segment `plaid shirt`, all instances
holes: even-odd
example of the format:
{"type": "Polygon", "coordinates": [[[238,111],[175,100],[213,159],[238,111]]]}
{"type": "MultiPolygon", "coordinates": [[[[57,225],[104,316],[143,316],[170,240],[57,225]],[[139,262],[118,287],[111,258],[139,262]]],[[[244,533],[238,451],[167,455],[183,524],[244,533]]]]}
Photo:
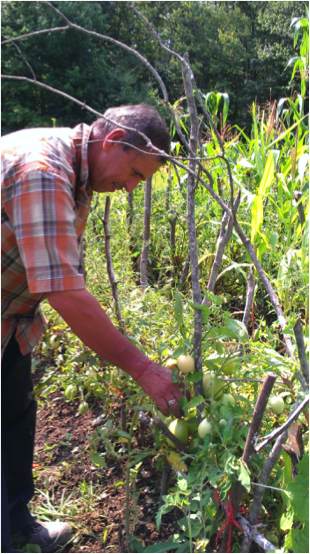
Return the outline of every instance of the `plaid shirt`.
{"type": "Polygon", "coordinates": [[[47,324],[39,305],[48,292],[76,289],[84,289],[82,240],[92,198],[92,191],[89,184],[87,155],[90,127],[82,123],[73,129],[66,128],[60,129],[32,129],[20,131],[6,136],[2,139],[2,317],[2,355],[15,330],[21,352],[25,355],[35,347],[47,324]],[[77,166],[77,148],[81,144],[81,161],[77,166]]]}

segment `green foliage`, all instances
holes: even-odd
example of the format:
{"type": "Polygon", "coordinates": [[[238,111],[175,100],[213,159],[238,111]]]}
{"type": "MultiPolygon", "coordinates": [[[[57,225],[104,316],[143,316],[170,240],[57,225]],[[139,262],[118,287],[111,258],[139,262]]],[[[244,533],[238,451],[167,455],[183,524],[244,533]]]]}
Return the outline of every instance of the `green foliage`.
{"type": "Polygon", "coordinates": [[[305,455],[298,465],[298,473],[293,482],[290,482],[287,488],[286,494],[289,500],[289,505],[287,514],[281,518],[281,529],[285,530],[290,529],[285,541],[285,548],[295,553],[302,553],[308,551],[309,543],[309,455],[305,455]]]}

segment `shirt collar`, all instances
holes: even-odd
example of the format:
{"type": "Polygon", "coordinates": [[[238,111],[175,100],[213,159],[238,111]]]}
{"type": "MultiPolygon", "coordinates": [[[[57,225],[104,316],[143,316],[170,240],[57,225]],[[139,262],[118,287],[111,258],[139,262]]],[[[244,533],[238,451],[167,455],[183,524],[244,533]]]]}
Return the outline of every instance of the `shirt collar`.
{"type": "Polygon", "coordinates": [[[88,196],[92,195],[92,191],[89,180],[88,153],[88,149],[89,139],[91,131],[91,127],[85,124],[86,123],[82,123],[73,128],[72,132],[72,136],[73,140],[81,144],[81,158],[79,171],[79,175],[77,175],[77,180],[80,191],[84,192],[88,196]]]}

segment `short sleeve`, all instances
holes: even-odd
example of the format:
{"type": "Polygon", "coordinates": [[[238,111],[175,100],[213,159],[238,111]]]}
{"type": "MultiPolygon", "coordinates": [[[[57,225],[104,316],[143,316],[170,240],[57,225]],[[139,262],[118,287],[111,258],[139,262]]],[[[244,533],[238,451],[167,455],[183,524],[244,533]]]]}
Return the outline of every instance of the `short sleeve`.
{"type": "Polygon", "coordinates": [[[83,269],[81,245],[76,233],[76,215],[73,194],[73,186],[69,180],[60,175],[45,171],[31,171],[25,173],[15,182],[13,202],[10,202],[12,212],[9,216],[13,226],[20,255],[26,271],[28,286],[31,294],[85,288],[83,269]]]}

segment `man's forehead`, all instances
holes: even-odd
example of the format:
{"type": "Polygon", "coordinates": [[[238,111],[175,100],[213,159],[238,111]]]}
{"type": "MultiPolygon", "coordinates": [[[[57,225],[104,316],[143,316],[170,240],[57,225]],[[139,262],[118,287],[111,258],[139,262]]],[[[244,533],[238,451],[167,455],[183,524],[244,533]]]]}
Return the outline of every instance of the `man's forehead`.
{"type": "Polygon", "coordinates": [[[132,159],[139,164],[143,165],[148,164],[153,164],[164,165],[160,158],[160,156],[156,153],[148,151],[139,151],[135,150],[135,155],[132,159]]]}

